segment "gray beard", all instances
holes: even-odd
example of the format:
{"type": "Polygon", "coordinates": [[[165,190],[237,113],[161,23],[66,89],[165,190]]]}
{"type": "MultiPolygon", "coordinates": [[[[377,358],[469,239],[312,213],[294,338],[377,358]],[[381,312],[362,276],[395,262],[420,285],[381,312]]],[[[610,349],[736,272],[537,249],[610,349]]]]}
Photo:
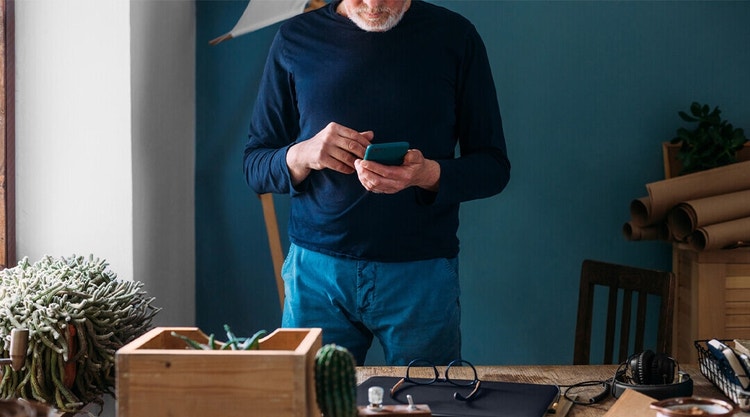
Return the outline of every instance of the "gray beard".
{"type": "Polygon", "coordinates": [[[386,20],[382,22],[374,22],[360,17],[357,10],[351,11],[347,11],[348,17],[361,29],[370,32],[384,32],[389,30],[396,26],[400,21],[405,13],[406,9],[406,1],[399,12],[390,14],[386,20]]]}

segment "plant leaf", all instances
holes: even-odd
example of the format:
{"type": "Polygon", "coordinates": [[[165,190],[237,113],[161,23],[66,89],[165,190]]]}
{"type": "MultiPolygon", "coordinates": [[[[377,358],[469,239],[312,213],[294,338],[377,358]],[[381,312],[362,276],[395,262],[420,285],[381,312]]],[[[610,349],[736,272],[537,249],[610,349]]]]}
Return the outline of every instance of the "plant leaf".
{"type": "Polygon", "coordinates": [[[685,112],[683,111],[679,111],[678,114],[682,120],[686,121],[687,122],[695,122],[699,120],[689,115],[685,112]]]}

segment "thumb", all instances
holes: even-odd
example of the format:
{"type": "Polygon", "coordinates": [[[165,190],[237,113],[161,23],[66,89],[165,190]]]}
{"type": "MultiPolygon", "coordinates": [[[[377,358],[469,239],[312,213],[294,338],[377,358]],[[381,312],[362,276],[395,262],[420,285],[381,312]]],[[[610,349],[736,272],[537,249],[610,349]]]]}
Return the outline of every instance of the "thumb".
{"type": "Polygon", "coordinates": [[[422,154],[419,150],[415,149],[409,149],[404,157],[404,163],[417,163],[421,162],[424,158],[422,154]]]}

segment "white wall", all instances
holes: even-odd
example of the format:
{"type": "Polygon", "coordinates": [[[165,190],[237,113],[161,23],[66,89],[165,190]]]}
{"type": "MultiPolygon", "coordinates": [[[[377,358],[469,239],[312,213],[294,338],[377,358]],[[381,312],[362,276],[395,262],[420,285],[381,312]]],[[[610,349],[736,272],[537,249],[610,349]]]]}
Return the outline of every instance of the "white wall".
{"type": "Polygon", "coordinates": [[[133,278],[133,194],[131,145],[129,23],[129,3],[120,1],[78,0],[61,2],[46,0],[16,1],[16,186],[17,256],[36,260],[45,255],[93,254],[108,260],[113,271],[126,280],[133,278]]]}
{"type": "Polygon", "coordinates": [[[136,279],[146,282],[150,293],[157,297],[158,305],[164,307],[155,320],[159,325],[195,325],[195,210],[194,206],[195,136],[195,10],[193,1],[138,0],[131,2],[131,36],[133,168],[134,270],[136,279]]]}
{"type": "MultiPolygon", "coordinates": [[[[144,282],[149,295],[156,297],[155,305],[164,308],[155,319],[154,325],[195,325],[194,185],[195,10],[193,1],[126,0],[16,0],[16,233],[18,256],[35,260],[44,255],[93,254],[106,260],[121,279],[133,279],[144,282]]],[[[107,399],[102,417],[114,417],[114,401],[107,399]]]]}

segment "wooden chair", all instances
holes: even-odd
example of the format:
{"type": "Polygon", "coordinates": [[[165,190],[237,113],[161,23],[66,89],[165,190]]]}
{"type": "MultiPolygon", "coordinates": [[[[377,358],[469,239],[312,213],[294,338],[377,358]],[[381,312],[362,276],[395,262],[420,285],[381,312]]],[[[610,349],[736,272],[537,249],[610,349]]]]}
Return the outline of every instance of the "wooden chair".
{"type": "Polygon", "coordinates": [[[672,325],[675,299],[675,275],[671,272],[665,272],[620,265],[585,259],[582,264],[574,352],[574,364],[590,364],[592,325],[594,314],[594,288],[598,286],[609,287],[608,295],[603,364],[623,363],[632,354],[644,351],[644,341],[647,313],[647,294],[661,296],[661,304],[658,317],[658,330],[654,352],[671,354],[672,342],[672,325]],[[637,303],[633,350],[630,352],[631,320],[633,294],[637,294],[637,303]],[[623,294],[619,320],[619,337],[617,362],[614,362],[615,336],[618,325],[618,292],[623,294]]]}

